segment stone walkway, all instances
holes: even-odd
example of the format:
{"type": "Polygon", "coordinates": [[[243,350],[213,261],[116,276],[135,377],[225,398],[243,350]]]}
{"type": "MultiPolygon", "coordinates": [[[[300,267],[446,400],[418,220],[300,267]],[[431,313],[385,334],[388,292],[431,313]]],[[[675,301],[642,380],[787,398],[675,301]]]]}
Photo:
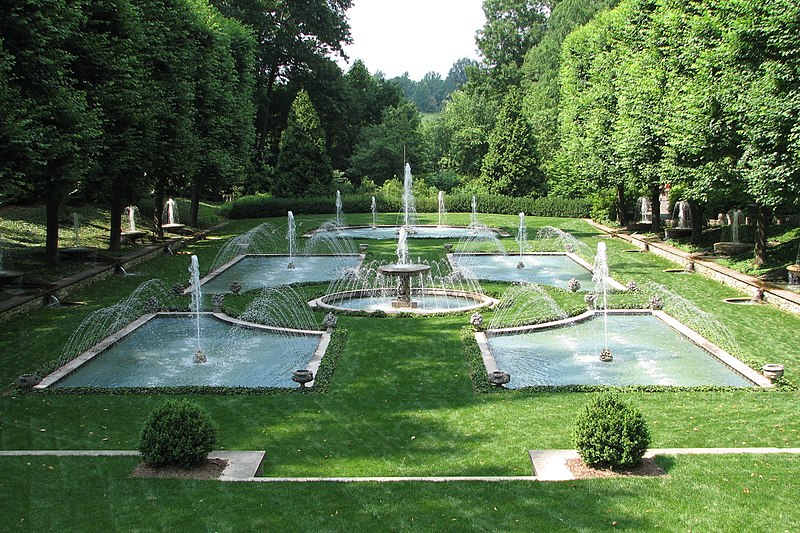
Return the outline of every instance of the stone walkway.
{"type": "MultiPolygon", "coordinates": [[[[330,482],[335,483],[368,482],[384,483],[397,482],[495,482],[520,481],[565,481],[575,479],[567,466],[567,460],[579,457],[575,450],[530,450],[530,455],[533,471],[532,476],[420,476],[330,477],[262,477],[262,465],[265,454],[263,451],[215,451],[208,455],[209,459],[222,458],[229,463],[220,476],[219,480],[231,482],[292,483],[330,482]]],[[[696,455],[705,454],[712,455],[735,454],[800,454],[800,448],[785,448],[764,447],[760,448],[684,448],[650,449],[644,457],[653,457],[657,455],[696,455]]],[[[140,452],[132,450],[13,450],[0,452],[0,457],[44,456],[59,457],[97,457],[138,456],[140,452]]]]}
{"type": "MultiPolygon", "coordinates": [[[[530,454],[535,476],[538,481],[561,481],[574,480],[575,478],[567,466],[567,460],[580,457],[575,450],[530,450],[530,454]]],[[[736,454],[800,454],[800,448],[786,448],[763,447],[759,448],[681,448],[651,449],[646,452],[645,457],[650,458],[661,455],[713,455],[736,454]]]]}

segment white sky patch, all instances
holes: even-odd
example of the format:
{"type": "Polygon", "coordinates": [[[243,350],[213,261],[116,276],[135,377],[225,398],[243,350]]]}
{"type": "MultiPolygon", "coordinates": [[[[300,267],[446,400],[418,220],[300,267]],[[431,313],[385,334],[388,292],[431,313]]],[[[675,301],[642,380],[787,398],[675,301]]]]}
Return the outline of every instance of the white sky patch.
{"type": "MultiPolygon", "coordinates": [[[[486,23],[481,0],[354,0],[353,6],[347,13],[354,43],[344,49],[351,63],[360,58],[371,73],[382,70],[388,79],[408,72],[411,79],[420,80],[427,72],[436,71],[445,79],[453,62],[464,57],[479,59],[474,35],[486,23]]],[[[350,66],[340,61],[340,66],[346,71],[350,66]]]]}

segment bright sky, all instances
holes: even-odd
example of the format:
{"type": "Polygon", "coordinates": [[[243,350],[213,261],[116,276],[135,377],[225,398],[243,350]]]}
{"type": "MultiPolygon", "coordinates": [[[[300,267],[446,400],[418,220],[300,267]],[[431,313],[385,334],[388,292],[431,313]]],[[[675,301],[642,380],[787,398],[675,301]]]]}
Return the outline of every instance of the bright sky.
{"type": "MultiPolygon", "coordinates": [[[[354,0],[352,9],[347,11],[354,43],[345,49],[351,63],[357,59],[362,59],[370,72],[383,71],[387,78],[399,76],[408,71],[411,80],[420,80],[427,72],[436,71],[445,79],[453,62],[464,57],[478,59],[475,38],[476,31],[484,26],[485,19],[482,8],[483,0],[354,0]]],[[[346,71],[350,66],[340,63],[346,71]]]]}

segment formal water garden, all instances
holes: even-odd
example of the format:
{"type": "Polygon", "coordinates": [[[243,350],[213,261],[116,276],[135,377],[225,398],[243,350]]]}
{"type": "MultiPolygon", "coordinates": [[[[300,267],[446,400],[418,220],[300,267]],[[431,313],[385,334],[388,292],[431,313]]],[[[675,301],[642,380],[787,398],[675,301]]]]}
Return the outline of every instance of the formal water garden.
{"type": "Polygon", "coordinates": [[[798,528],[799,407],[800,241],[798,150],[798,6],[792,3],[612,0],[405,2],[199,0],[17,0],[0,4],[0,463],[0,528],[46,531],[256,530],[593,531],[605,530],[792,531],[798,528]],[[463,57],[433,66],[470,13],[482,16],[468,32],[463,57]]]}

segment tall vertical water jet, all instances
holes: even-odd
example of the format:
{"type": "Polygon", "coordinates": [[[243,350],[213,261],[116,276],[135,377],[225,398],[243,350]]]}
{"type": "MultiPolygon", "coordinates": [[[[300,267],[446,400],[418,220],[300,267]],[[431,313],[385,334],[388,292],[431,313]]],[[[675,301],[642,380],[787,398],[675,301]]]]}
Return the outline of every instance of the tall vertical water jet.
{"type": "Polygon", "coordinates": [[[196,255],[192,255],[189,270],[190,274],[191,294],[191,302],[190,311],[194,314],[196,334],[196,351],[194,357],[194,363],[204,363],[208,360],[202,348],[201,337],[200,318],[200,314],[202,306],[202,294],[201,290],[198,259],[196,255]]]}
{"type": "Polygon", "coordinates": [[[635,210],[635,221],[640,224],[648,224],[652,223],[652,209],[651,200],[644,196],[637,199],[635,210]]]}
{"type": "Polygon", "coordinates": [[[525,251],[525,247],[527,243],[527,229],[525,216],[525,212],[519,212],[519,220],[518,231],[516,239],[518,244],[519,250],[519,263],[517,264],[517,268],[524,268],[523,257],[525,251]]]}
{"type": "Polygon", "coordinates": [[[377,228],[377,207],[376,200],[374,196],[372,196],[371,198],[371,202],[372,224],[372,229],[377,228]]]}
{"type": "Polygon", "coordinates": [[[442,227],[446,225],[446,214],[447,214],[444,201],[444,191],[438,191],[438,226],[442,227]]]}
{"type": "Polygon", "coordinates": [[[292,269],[296,267],[292,261],[296,253],[296,225],[294,216],[292,211],[288,211],[287,218],[287,235],[286,237],[288,244],[289,262],[287,268],[292,269]]]}
{"type": "Polygon", "coordinates": [[[177,205],[175,201],[170,197],[165,204],[164,212],[162,216],[162,222],[166,223],[170,225],[179,224],[179,220],[177,212],[177,205]]]}
{"type": "Polygon", "coordinates": [[[78,213],[73,213],[73,221],[74,243],[74,247],[79,247],[79,234],[80,218],[78,213]]]}
{"type": "Polygon", "coordinates": [[[597,251],[594,259],[592,280],[595,284],[596,295],[597,297],[596,309],[602,310],[604,325],[604,347],[600,355],[601,361],[608,362],[612,360],[612,355],[608,345],[608,324],[607,301],[607,290],[609,275],[609,270],[606,252],[606,243],[600,242],[597,246],[597,251]]]}
{"type": "Polygon", "coordinates": [[[398,260],[398,265],[405,265],[409,263],[409,256],[407,238],[408,233],[406,227],[401,227],[399,232],[397,248],[396,249],[396,253],[398,260]]]}
{"type": "Polygon", "coordinates": [[[137,231],[136,228],[135,216],[139,209],[135,206],[131,205],[126,207],[124,211],[128,222],[128,230],[130,233],[134,233],[137,231]]]}
{"type": "Polygon", "coordinates": [[[343,227],[343,220],[342,207],[343,209],[341,194],[339,190],[336,191],[335,207],[336,211],[335,216],[335,223],[337,227],[343,227]]]}
{"type": "Polygon", "coordinates": [[[471,201],[471,217],[469,226],[473,228],[479,226],[477,215],[477,203],[475,195],[473,195],[471,201]]]}
{"type": "Polygon", "coordinates": [[[414,233],[413,226],[413,216],[415,212],[415,206],[413,192],[413,177],[412,177],[410,164],[406,163],[404,170],[404,184],[402,201],[403,205],[403,226],[407,231],[409,233],[414,233]]]}
{"type": "Polygon", "coordinates": [[[673,217],[675,227],[679,229],[687,229],[691,227],[691,220],[690,207],[688,201],[681,200],[676,203],[674,208],[673,217]]]}
{"type": "Polygon", "coordinates": [[[739,244],[740,242],[739,228],[742,222],[743,214],[742,209],[736,209],[732,211],[731,222],[731,241],[735,244],[739,244]]]}

